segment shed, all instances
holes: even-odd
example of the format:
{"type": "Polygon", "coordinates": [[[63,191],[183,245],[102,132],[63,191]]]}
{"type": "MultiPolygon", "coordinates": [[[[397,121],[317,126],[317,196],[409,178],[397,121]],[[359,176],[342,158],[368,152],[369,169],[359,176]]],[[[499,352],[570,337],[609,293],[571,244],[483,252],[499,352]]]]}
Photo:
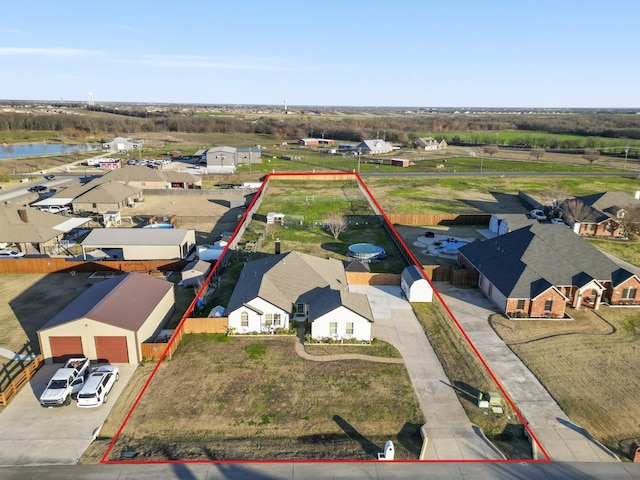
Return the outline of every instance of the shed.
{"type": "Polygon", "coordinates": [[[85,356],[93,360],[106,361],[110,363],[127,363],[136,364],[142,361],[140,344],[155,337],[165,322],[173,312],[175,307],[175,299],[173,283],[141,273],[133,272],[111,278],[94,285],[88,289],[47,322],[37,333],[41,351],[47,363],[65,362],[67,358],[74,356],[85,356]]]}
{"type": "Polygon", "coordinates": [[[181,272],[182,286],[192,286],[201,284],[206,279],[207,275],[211,269],[211,263],[203,260],[198,260],[188,263],[181,272]]]}
{"type": "Polygon", "coordinates": [[[171,228],[99,228],[92,230],[82,243],[83,255],[86,260],[86,252],[98,249],[107,254],[110,258],[120,260],[157,260],[186,258],[195,246],[195,230],[171,228]]]}
{"type": "Polygon", "coordinates": [[[409,166],[409,159],[393,158],[391,160],[391,166],[405,167],[405,168],[409,166]]]}
{"type": "Polygon", "coordinates": [[[433,293],[433,289],[431,285],[415,265],[411,265],[404,269],[401,276],[401,287],[404,294],[409,302],[432,302],[433,293]]]}

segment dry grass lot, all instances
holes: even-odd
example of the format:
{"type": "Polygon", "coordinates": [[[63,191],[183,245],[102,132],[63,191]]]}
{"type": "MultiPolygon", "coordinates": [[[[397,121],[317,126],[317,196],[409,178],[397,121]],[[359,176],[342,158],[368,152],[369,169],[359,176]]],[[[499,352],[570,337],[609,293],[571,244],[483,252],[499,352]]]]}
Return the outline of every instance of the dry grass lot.
{"type": "MultiPolygon", "coordinates": [[[[404,365],[371,363],[362,361],[314,362],[303,360],[294,351],[295,337],[234,337],[198,335],[186,335],[172,361],[163,364],[115,445],[111,458],[118,459],[123,451],[136,451],[138,459],[326,459],[374,459],[389,438],[396,444],[396,458],[417,459],[421,446],[419,430],[424,420],[404,365]]],[[[90,450],[82,461],[89,462],[99,456],[90,450]]],[[[113,425],[105,425],[102,435],[113,435],[113,425]]]]}
{"type": "Polygon", "coordinates": [[[631,442],[640,439],[640,403],[637,398],[640,391],[640,370],[635,366],[640,355],[640,317],[637,308],[615,308],[603,306],[597,311],[606,322],[593,315],[581,314],[584,318],[574,322],[552,321],[542,322],[514,321],[507,325],[502,321],[494,321],[493,324],[499,334],[508,341],[551,335],[550,337],[517,345],[510,345],[512,349],[541,381],[572,420],[586,429],[596,438],[622,458],[627,458],[631,442]],[[615,333],[602,335],[608,328],[607,322],[615,328],[615,333]],[[569,330],[588,330],[581,334],[563,334],[569,330]],[[578,322],[584,325],[573,325],[578,322]]]}

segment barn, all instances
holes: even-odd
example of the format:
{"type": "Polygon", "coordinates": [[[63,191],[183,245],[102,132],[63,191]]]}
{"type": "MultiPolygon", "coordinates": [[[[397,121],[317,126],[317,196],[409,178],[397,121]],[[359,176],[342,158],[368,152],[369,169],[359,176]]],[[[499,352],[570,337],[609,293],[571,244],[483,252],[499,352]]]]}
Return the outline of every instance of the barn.
{"type": "Polygon", "coordinates": [[[401,276],[401,287],[405,296],[409,302],[431,302],[433,295],[433,288],[414,264],[405,268],[401,276]]]}
{"type": "Polygon", "coordinates": [[[60,312],[48,321],[37,333],[41,351],[47,363],[60,363],[73,356],[84,356],[93,360],[106,361],[110,363],[127,363],[136,364],[142,361],[140,344],[154,337],[175,309],[175,299],[173,283],[141,273],[133,272],[104,280],[90,287],[60,312]]]}

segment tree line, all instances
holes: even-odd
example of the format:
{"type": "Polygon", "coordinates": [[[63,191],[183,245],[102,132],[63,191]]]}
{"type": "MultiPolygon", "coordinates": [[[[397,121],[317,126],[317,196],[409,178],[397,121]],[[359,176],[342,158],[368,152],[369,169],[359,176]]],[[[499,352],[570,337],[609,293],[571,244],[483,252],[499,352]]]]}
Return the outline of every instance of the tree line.
{"type": "Polygon", "coordinates": [[[77,115],[45,113],[41,114],[24,114],[10,113],[0,114],[0,131],[48,131],[74,133],[78,136],[92,137],[99,141],[118,135],[135,136],[150,132],[267,134],[283,141],[306,137],[321,137],[347,141],[380,138],[396,144],[410,146],[415,139],[427,135],[446,139],[451,142],[486,144],[497,142],[495,132],[523,132],[522,136],[511,135],[499,143],[526,147],[549,148],[596,148],[600,146],[594,137],[640,140],[640,115],[595,113],[543,115],[490,114],[476,115],[452,114],[398,115],[346,116],[338,120],[320,115],[260,116],[244,116],[240,113],[234,116],[202,115],[195,111],[191,114],[167,111],[150,113],[141,109],[111,109],[108,115],[95,114],[77,115]],[[586,140],[566,139],[547,134],[566,134],[582,137],[586,140]],[[534,136],[523,133],[533,131],[542,133],[534,136]]]}

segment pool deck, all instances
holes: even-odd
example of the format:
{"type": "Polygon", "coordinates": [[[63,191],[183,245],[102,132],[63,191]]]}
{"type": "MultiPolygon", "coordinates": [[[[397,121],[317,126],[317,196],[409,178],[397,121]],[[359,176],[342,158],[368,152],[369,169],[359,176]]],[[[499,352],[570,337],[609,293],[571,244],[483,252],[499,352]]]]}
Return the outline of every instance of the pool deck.
{"type": "Polygon", "coordinates": [[[457,259],[457,253],[452,254],[437,250],[435,243],[450,240],[470,243],[476,240],[476,238],[465,237],[465,238],[444,234],[439,234],[435,233],[433,237],[419,236],[413,244],[416,247],[426,249],[421,252],[426,255],[430,255],[448,259],[457,259]]]}

